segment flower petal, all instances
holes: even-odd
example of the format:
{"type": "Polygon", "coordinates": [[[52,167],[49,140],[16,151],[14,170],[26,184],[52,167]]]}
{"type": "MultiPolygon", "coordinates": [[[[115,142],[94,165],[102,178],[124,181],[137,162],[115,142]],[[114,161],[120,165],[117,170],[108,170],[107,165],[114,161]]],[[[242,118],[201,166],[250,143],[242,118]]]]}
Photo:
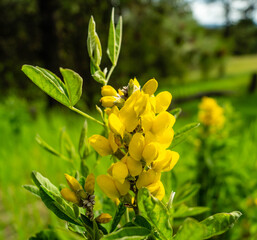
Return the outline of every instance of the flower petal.
{"type": "Polygon", "coordinates": [[[112,154],[112,149],[108,140],[104,137],[100,135],[94,135],[90,137],[89,140],[90,145],[94,148],[97,153],[102,156],[106,156],[112,154]]]}

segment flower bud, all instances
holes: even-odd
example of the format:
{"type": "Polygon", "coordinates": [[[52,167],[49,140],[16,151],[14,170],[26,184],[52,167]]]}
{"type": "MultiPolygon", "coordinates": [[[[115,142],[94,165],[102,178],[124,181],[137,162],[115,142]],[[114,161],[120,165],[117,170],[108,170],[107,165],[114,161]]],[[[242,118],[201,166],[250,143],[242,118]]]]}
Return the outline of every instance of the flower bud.
{"type": "Polygon", "coordinates": [[[113,107],[116,100],[117,99],[113,96],[105,96],[101,98],[100,101],[103,107],[113,107]]]}
{"type": "Polygon", "coordinates": [[[63,188],[61,191],[61,195],[62,195],[64,199],[70,202],[77,204],[81,201],[80,200],[75,193],[68,188],[63,188]]]}
{"type": "Polygon", "coordinates": [[[93,173],[92,173],[88,175],[86,179],[84,187],[85,191],[91,195],[94,193],[95,182],[95,178],[93,173]]]}
{"type": "Polygon", "coordinates": [[[103,97],[108,96],[117,96],[117,92],[112,86],[108,85],[104,86],[103,86],[101,90],[101,93],[103,97]]]}
{"type": "Polygon", "coordinates": [[[97,217],[95,219],[98,223],[102,223],[102,224],[110,222],[112,220],[112,216],[110,214],[106,213],[103,213],[101,214],[97,217]]]}
{"type": "Polygon", "coordinates": [[[84,190],[83,189],[79,182],[73,177],[67,174],[65,174],[65,177],[72,191],[76,193],[77,192],[80,190],[84,190]]]}

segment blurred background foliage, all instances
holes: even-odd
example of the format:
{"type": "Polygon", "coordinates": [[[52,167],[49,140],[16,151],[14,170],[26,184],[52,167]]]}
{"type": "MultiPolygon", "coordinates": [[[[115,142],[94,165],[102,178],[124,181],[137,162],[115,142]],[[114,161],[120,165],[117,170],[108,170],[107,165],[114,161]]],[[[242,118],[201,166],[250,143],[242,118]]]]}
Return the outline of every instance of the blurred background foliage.
{"type": "MultiPolygon", "coordinates": [[[[92,112],[99,119],[94,106],[99,103],[100,85],[91,78],[89,68],[89,59],[86,47],[87,29],[90,16],[93,15],[97,24],[97,29],[104,51],[106,50],[111,8],[115,7],[116,18],[121,14],[124,20],[123,37],[120,59],[109,84],[120,87],[127,83],[130,78],[137,77],[141,85],[153,76],[160,82],[158,91],[169,90],[173,96],[172,108],[182,107],[183,113],[175,125],[175,130],[197,118],[199,99],[205,95],[218,97],[218,101],[228,114],[228,123],[223,137],[208,139],[216,150],[214,157],[215,163],[213,171],[218,173],[215,187],[210,186],[210,195],[219,192],[208,206],[215,206],[215,211],[224,212],[239,210],[243,212],[243,216],[233,230],[226,235],[223,239],[257,239],[257,184],[256,180],[257,162],[256,142],[257,138],[256,84],[257,60],[257,27],[253,20],[253,13],[256,8],[256,0],[242,0],[246,6],[241,9],[239,21],[235,23],[230,20],[231,4],[234,0],[202,0],[206,2],[221,2],[224,7],[225,23],[222,27],[208,27],[199,25],[193,17],[189,2],[185,0],[114,0],[110,1],[92,0],[0,0],[0,7],[0,139],[0,239],[26,239],[40,230],[49,226],[63,226],[34,196],[30,196],[20,185],[30,183],[30,172],[36,169],[57,185],[65,182],[63,173],[69,172],[70,165],[47,153],[38,146],[34,138],[37,133],[52,146],[57,147],[59,143],[56,137],[64,126],[76,148],[84,119],[49,98],[32,83],[21,71],[21,65],[26,64],[37,65],[48,69],[59,75],[59,66],[72,69],[79,73],[84,79],[82,100],[78,104],[81,109],[92,112]]],[[[180,160],[171,175],[164,176],[166,189],[177,191],[188,182],[197,182],[197,161],[199,138],[197,133],[175,148],[181,155],[180,160]]],[[[95,171],[96,175],[104,172],[110,163],[107,158],[99,161],[95,171]]],[[[102,131],[89,121],[89,136],[102,131]]],[[[109,68],[111,64],[103,53],[103,65],[109,68]]],[[[111,204],[104,206],[111,211],[111,204]]],[[[100,210],[102,200],[98,198],[100,210]]]]}
{"type": "MultiPolygon", "coordinates": [[[[84,97],[88,106],[92,107],[91,101],[95,95],[97,86],[89,75],[89,61],[86,50],[87,26],[90,17],[93,13],[97,23],[97,28],[104,49],[106,49],[109,20],[109,13],[112,6],[116,7],[116,15],[123,14],[124,22],[123,47],[121,53],[119,67],[114,73],[113,79],[118,79],[120,84],[135,76],[145,80],[155,76],[161,79],[167,79],[173,83],[186,81],[188,74],[195,69],[199,69],[203,80],[209,76],[211,70],[217,69],[217,77],[225,74],[225,59],[230,54],[252,54],[257,52],[257,44],[255,40],[257,36],[257,29],[251,17],[250,10],[243,12],[241,20],[235,24],[229,23],[222,28],[207,29],[199,25],[193,18],[189,3],[185,0],[133,1],[120,0],[102,1],[93,0],[89,1],[77,0],[72,1],[66,0],[61,1],[27,0],[1,0],[0,5],[0,27],[1,31],[0,40],[0,66],[1,82],[0,88],[1,96],[4,96],[10,92],[33,99],[44,98],[35,88],[20,71],[22,64],[29,63],[47,68],[58,74],[59,66],[67,67],[76,70],[85,80],[84,88],[85,92],[84,97]]],[[[109,61],[105,57],[102,62],[105,66],[110,67],[109,61]]],[[[251,5],[249,1],[249,9],[251,5]]]]}

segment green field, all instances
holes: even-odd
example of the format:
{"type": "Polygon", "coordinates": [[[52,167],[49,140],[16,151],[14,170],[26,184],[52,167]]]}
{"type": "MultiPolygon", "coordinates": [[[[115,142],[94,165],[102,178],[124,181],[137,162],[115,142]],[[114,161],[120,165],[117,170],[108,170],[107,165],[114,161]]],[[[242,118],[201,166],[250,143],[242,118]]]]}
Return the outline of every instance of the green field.
{"type": "MultiPolygon", "coordinates": [[[[65,182],[63,173],[70,172],[71,167],[70,163],[64,161],[48,153],[36,143],[35,138],[37,133],[51,145],[58,148],[59,144],[57,136],[64,126],[77,148],[79,135],[84,121],[83,117],[71,112],[63,107],[59,106],[44,113],[43,108],[24,99],[19,99],[10,95],[0,106],[0,210],[0,239],[22,239],[26,239],[42,229],[51,225],[55,226],[64,227],[64,223],[60,221],[44,207],[38,198],[32,195],[22,188],[23,184],[31,183],[30,174],[32,170],[37,170],[47,177],[57,186],[65,182]]],[[[173,99],[187,97],[201,92],[216,91],[232,91],[230,96],[218,98],[218,102],[223,106],[229,104],[233,107],[232,122],[227,123],[232,128],[227,151],[222,152],[221,159],[226,155],[225,164],[228,170],[233,173],[226,178],[225,184],[230,187],[225,190],[217,201],[220,208],[223,202],[225,207],[219,211],[241,210],[244,215],[232,231],[231,239],[257,239],[257,221],[256,217],[257,205],[248,203],[253,199],[257,199],[257,183],[256,179],[257,161],[257,111],[256,107],[257,99],[257,91],[250,95],[247,91],[252,73],[257,71],[257,56],[246,56],[227,59],[227,74],[219,79],[213,77],[204,81],[196,81],[198,73],[193,73],[194,79],[182,84],[171,84],[168,80],[159,83],[159,91],[164,90],[172,91],[173,99]],[[234,173],[237,177],[231,177],[234,173]],[[241,209],[233,209],[236,207],[241,209]]],[[[180,153],[181,157],[178,164],[173,171],[176,176],[177,183],[173,185],[175,190],[190,180],[194,181],[197,166],[195,158],[196,152],[195,144],[197,140],[193,134],[186,141],[174,149],[180,153]]],[[[175,130],[188,123],[197,121],[197,113],[198,99],[178,105],[183,109],[183,113],[175,125],[175,130]]],[[[96,175],[104,171],[110,163],[107,159],[102,159],[94,169],[96,175]]],[[[89,121],[89,136],[102,130],[89,121]]],[[[171,107],[178,107],[177,105],[171,107]]]]}

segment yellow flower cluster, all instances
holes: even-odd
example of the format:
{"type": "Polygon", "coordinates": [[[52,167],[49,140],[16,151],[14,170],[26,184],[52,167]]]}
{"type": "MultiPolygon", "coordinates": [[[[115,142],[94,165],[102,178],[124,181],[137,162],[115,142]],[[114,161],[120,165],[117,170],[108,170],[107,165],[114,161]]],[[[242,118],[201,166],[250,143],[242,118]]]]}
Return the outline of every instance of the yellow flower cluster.
{"type": "Polygon", "coordinates": [[[224,124],[225,120],[225,118],[223,112],[224,112],[223,108],[218,105],[215,99],[208,97],[203,97],[201,102],[199,105],[199,110],[198,117],[200,122],[204,125],[216,128],[222,128],[224,124]]]}
{"type": "Polygon", "coordinates": [[[171,144],[174,135],[173,126],[175,122],[175,117],[167,111],[172,99],[171,95],[168,91],[161,92],[155,96],[154,95],[159,83],[154,79],[150,80],[141,88],[137,80],[130,80],[129,85],[117,91],[109,85],[102,87],[102,95],[101,102],[108,116],[108,124],[109,132],[108,139],[100,135],[94,135],[89,138],[89,142],[94,149],[102,156],[113,155],[117,161],[109,167],[107,175],[101,175],[97,177],[97,183],[105,194],[112,199],[116,199],[122,197],[127,198],[129,190],[136,192],[139,188],[146,187],[156,197],[161,200],[165,194],[164,187],[160,179],[162,172],[170,171],[175,165],[180,157],[178,153],[167,149],[171,144]]]}

